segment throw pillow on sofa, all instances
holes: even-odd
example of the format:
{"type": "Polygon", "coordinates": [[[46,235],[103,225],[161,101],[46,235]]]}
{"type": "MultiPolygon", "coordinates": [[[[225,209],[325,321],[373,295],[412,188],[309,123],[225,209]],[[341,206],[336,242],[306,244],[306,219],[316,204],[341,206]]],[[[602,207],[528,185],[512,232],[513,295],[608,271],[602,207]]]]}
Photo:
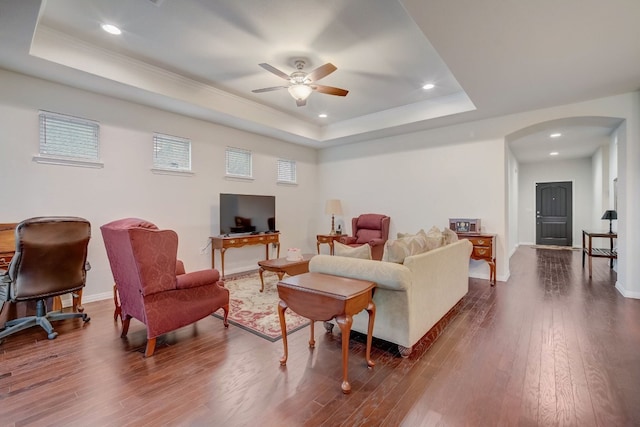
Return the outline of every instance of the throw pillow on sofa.
{"type": "Polygon", "coordinates": [[[371,252],[371,248],[369,244],[362,244],[364,245],[354,247],[346,245],[336,241],[334,241],[334,255],[337,256],[372,260],[371,252]]]}
{"type": "Polygon", "coordinates": [[[424,236],[420,234],[408,235],[392,241],[388,240],[385,244],[382,261],[398,263],[403,263],[405,258],[408,256],[419,254],[425,252],[427,247],[427,242],[424,236]]]}
{"type": "Polygon", "coordinates": [[[439,248],[444,245],[444,239],[443,234],[438,227],[434,226],[425,234],[424,230],[420,230],[419,234],[424,233],[425,238],[427,242],[427,251],[439,248]]]}
{"type": "Polygon", "coordinates": [[[455,242],[459,240],[458,235],[452,230],[448,228],[444,228],[442,233],[444,238],[444,244],[447,245],[455,242]]]}

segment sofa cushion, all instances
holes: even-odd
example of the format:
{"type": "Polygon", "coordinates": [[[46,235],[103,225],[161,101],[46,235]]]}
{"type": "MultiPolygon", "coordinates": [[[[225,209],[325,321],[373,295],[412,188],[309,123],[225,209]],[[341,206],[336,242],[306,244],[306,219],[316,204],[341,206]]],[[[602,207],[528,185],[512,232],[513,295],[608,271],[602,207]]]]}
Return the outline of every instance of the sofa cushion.
{"type": "Polygon", "coordinates": [[[407,235],[404,237],[391,241],[386,241],[382,260],[388,262],[403,263],[405,258],[408,256],[415,255],[425,252],[427,247],[427,241],[423,235],[415,234],[417,235],[407,235]]]}
{"type": "Polygon", "coordinates": [[[424,230],[420,230],[419,234],[423,232],[427,243],[426,244],[426,252],[440,247],[444,245],[444,240],[443,235],[439,228],[434,225],[429,231],[425,233],[424,230]]]}
{"type": "Polygon", "coordinates": [[[347,245],[341,243],[337,241],[334,241],[334,255],[337,256],[364,259],[372,260],[371,249],[370,245],[366,244],[354,247],[347,245]]]}
{"type": "Polygon", "coordinates": [[[375,214],[363,214],[358,217],[357,224],[357,228],[360,229],[362,228],[376,230],[381,230],[382,226],[382,219],[385,215],[375,214]]]}
{"type": "Polygon", "coordinates": [[[444,240],[444,244],[447,245],[455,242],[459,240],[458,235],[452,230],[448,228],[444,228],[442,233],[443,235],[444,240]]]}

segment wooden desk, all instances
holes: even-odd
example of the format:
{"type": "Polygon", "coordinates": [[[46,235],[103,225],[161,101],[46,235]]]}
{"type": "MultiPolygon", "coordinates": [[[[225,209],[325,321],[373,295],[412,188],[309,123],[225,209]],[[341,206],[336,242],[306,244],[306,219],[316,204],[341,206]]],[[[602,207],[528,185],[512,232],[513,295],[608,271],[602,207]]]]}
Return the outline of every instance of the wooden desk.
{"type": "Polygon", "coordinates": [[[279,233],[267,233],[263,234],[236,236],[231,236],[227,237],[221,236],[210,237],[212,242],[211,261],[212,268],[215,268],[215,251],[217,248],[220,252],[221,262],[221,273],[223,279],[225,276],[224,265],[225,253],[228,248],[237,248],[249,245],[265,245],[265,258],[269,260],[269,244],[272,244],[277,247],[277,258],[279,258],[280,250],[279,233]]]}
{"type": "Polygon", "coordinates": [[[330,255],[334,255],[334,241],[339,240],[342,236],[343,238],[344,234],[339,234],[334,235],[328,234],[318,234],[317,237],[317,253],[320,254],[320,244],[324,244],[325,243],[329,245],[330,249],[330,255]]]}
{"type": "Polygon", "coordinates": [[[496,281],[496,234],[478,233],[456,233],[460,239],[468,239],[473,245],[473,249],[470,258],[476,260],[484,260],[489,264],[490,270],[490,285],[495,287],[496,281]]]}
{"type": "Polygon", "coordinates": [[[286,365],[288,354],[287,338],[285,316],[285,311],[289,306],[296,313],[311,320],[309,345],[312,349],[315,345],[314,332],[314,322],[335,319],[341,330],[342,338],[342,348],[343,378],[341,386],[343,393],[348,394],[352,390],[348,380],[348,352],[350,333],[353,320],[352,316],[363,310],[367,310],[369,317],[366,351],[365,357],[368,367],[372,367],[376,364],[371,360],[370,355],[375,314],[375,306],[372,300],[375,282],[352,279],[318,273],[304,273],[278,282],[278,293],[281,300],[278,307],[279,318],[283,337],[284,354],[280,360],[282,366],[286,365]]]}
{"type": "Polygon", "coordinates": [[[618,238],[616,232],[611,233],[607,232],[593,232],[582,230],[582,265],[584,268],[585,260],[585,256],[588,256],[589,276],[591,279],[592,275],[592,258],[597,257],[610,259],[610,268],[613,268],[613,260],[617,258],[617,251],[614,250],[614,239],[618,238]],[[604,238],[609,239],[610,243],[609,249],[603,248],[594,248],[592,244],[592,238],[604,238]]]}
{"type": "Polygon", "coordinates": [[[8,269],[9,264],[15,253],[15,229],[18,224],[16,223],[0,223],[0,269],[8,269]]]}

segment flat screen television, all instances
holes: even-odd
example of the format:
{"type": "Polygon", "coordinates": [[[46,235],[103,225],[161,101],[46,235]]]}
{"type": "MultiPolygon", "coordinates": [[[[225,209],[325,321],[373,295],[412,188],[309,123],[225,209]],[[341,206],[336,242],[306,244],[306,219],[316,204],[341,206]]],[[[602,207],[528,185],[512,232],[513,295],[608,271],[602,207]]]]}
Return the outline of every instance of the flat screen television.
{"type": "Polygon", "coordinates": [[[220,193],[220,235],[246,234],[272,232],[276,231],[275,214],[275,196],[253,195],[220,193]]]}

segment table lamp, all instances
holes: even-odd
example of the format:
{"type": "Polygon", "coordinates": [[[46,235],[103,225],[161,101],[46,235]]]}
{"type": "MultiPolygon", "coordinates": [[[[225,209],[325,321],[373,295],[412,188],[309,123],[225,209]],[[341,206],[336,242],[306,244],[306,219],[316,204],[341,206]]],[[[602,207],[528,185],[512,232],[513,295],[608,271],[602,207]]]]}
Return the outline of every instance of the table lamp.
{"type": "Polygon", "coordinates": [[[336,199],[330,199],[326,201],[325,210],[325,214],[329,214],[332,216],[331,227],[330,235],[336,235],[335,228],[334,215],[342,215],[343,213],[341,204],[340,200],[336,199]]]}
{"type": "Polygon", "coordinates": [[[606,210],[603,215],[601,219],[605,220],[609,220],[610,224],[609,231],[609,233],[612,233],[612,220],[617,219],[617,212],[614,210],[606,210]]]}

